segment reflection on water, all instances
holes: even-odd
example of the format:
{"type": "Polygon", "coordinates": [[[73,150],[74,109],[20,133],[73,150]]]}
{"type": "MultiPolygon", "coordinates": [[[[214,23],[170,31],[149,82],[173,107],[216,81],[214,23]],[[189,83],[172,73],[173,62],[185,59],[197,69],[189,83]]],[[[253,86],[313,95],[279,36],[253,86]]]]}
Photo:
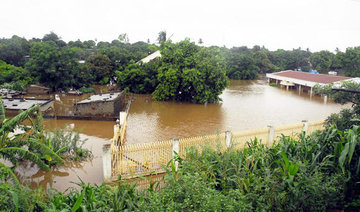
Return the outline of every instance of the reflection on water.
{"type": "Polygon", "coordinates": [[[69,187],[76,187],[75,183],[80,183],[81,181],[100,184],[104,181],[103,174],[102,150],[103,144],[109,143],[108,139],[104,139],[96,137],[81,134],[81,139],[88,139],[84,146],[86,148],[93,152],[94,158],[86,161],[81,162],[75,161],[68,161],[64,164],[57,167],[53,167],[51,171],[47,172],[39,170],[37,166],[30,163],[23,163],[18,166],[15,171],[18,176],[20,176],[20,180],[25,184],[33,188],[40,186],[46,189],[51,188],[49,187],[55,188],[61,191],[65,191],[69,187]]]}
{"type": "MultiPolygon", "coordinates": [[[[170,139],[175,137],[180,138],[196,136],[230,130],[234,132],[247,129],[263,128],[270,124],[277,126],[298,123],[304,120],[315,121],[324,119],[332,113],[337,112],[344,107],[329,101],[325,105],[322,98],[315,96],[311,97],[305,93],[300,94],[297,90],[288,91],[269,86],[265,80],[243,81],[238,80],[231,83],[221,96],[224,102],[217,104],[209,104],[205,105],[173,102],[161,102],[153,101],[150,95],[136,95],[130,109],[127,128],[127,144],[136,143],[151,142],[170,139]]],[[[71,186],[71,182],[80,182],[79,177],[85,182],[102,183],[103,179],[102,148],[103,144],[108,143],[113,134],[113,121],[57,120],[46,119],[45,124],[47,129],[51,129],[71,123],[75,124],[75,129],[82,129],[81,139],[87,138],[86,147],[92,150],[94,155],[94,159],[83,162],[69,162],[47,173],[40,171],[35,167],[25,167],[30,165],[23,165],[16,169],[17,173],[22,176],[22,181],[34,186],[38,183],[44,187],[53,187],[64,191],[67,187],[71,186]]],[[[60,97],[62,102],[69,103],[75,101],[68,97],[60,97]]]]}

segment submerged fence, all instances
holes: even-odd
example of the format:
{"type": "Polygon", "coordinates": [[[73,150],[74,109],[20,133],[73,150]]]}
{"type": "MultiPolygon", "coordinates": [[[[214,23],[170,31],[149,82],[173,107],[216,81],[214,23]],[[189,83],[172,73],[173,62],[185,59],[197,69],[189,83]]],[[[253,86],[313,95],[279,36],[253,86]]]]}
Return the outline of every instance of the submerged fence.
{"type": "Polygon", "coordinates": [[[115,181],[120,174],[124,178],[129,178],[139,176],[145,176],[154,173],[162,173],[166,171],[162,168],[174,157],[175,152],[181,156],[184,156],[186,152],[186,148],[192,147],[192,146],[200,150],[204,146],[209,145],[222,150],[231,147],[235,150],[244,148],[247,142],[256,137],[266,145],[271,146],[276,138],[281,135],[292,136],[297,136],[303,131],[307,134],[323,129],[323,125],[324,121],[310,122],[304,121],[302,123],[280,127],[269,126],[266,128],[254,130],[250,130],[233,133],[228,131],[224,133],[181,139],[174,139],[166,141],[139,144],[123,145],[119,145],[115,142],[112,143],[111,148],[111,157],[112,165],[111,175],[115,181]]]}

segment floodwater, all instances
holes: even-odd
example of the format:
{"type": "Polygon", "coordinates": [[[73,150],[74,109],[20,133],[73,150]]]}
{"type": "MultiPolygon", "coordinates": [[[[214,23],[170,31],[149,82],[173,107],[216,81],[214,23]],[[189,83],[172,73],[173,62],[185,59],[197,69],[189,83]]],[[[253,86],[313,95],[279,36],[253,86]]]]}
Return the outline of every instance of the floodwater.
{"type": "Polygon", "coordinates": [[[314,121],[323,120],[332,113],[340,111],[344,106],[328,101],[325,105],[323,97],[313,96],[293,90],[287,91],[278,87],[270,87],[265,79],[251,81],[232,80],[229,87],[225,90],[221,96],[223,102],[218,104],[210,104],[204,105],[187,103],[167,102],[163,102],[153,101],[149,95],[136,95],[134,100],[131,105],[127,126],[127,143],[139,143],[163,140],[168,140],[172,138],[181,138],[212,134],[229,130],[233,132],[249,129],[265,128],[269,125],[279,126],[299,123],[303,120],[314,121]]]}
{"type": "MultiPolygon", "coordinates": [[[[323,98],[316,96],[311,97],[305,93],[300,93],[295,90],[286,91],[277,87],[270,87],[265,79],[246,81],[233,80],[221,96],[223,103],[205,105],[186,103],[153,101],[150,95],[135,95],[130,108],[127,124],[127,144],[152,142],[174,138],[180,138],[211,134],[228,130],[234,132],[249,129],[263,128],[270,124],[276,126],[299,123],[303,120],[313,121],[322,120],[332,113],[338,112],[346,106],[339,105],[329,101],[325,104],[323,98]]],[[[24,164],[15,170],[23,182],[33,187],[41,186],[45,188],[52,187],[64,191],[70,186],[76,186],[70,182],[80,182],[80,179],[85,182],[101,184],[103,181],[102,146],[108,142],[113,135],[113,126],[116,122],[110,121],[60,120],[46,119],[45,124],[47,129],[53,129],[57,127],[61,127],[65,124],[74,124],[75,130],[81,130],[81,139],[87,139],[85,147],[93,151],[94,159],[82,162],[69,162],[48,172],[39,171],[37,167],[32,167],[28,164],[24,164]]],[[[56,110],[66,114],[71,110],[71,104],[88,96],[72,97],[59,95],[61,100],[67,107],[56,106],[56,110]]]]}

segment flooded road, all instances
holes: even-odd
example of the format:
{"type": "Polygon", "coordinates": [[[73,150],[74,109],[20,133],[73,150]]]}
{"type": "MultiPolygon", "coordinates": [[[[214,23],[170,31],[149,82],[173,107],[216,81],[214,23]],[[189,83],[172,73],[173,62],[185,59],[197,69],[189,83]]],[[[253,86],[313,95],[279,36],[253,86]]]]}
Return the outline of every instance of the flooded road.
{"type": "MultiPolygon", "coordinates": [[[[211,134],[228,130],[235,132],[247,129],[263,128],[270,124],[277,126],[298,123],[304,120],[315,121],[324,119],[332,113],[339,112],[344,106],[329,101],[325,104],[323,98],[315,96],[311,97],[305,93],[300,93],[295,90],[286,91],[279,88],[268,86],[266,79],[250,81],[231,81],[230,85],[221,96],[224,102],[217,104],[209,104],[205,105],[174,102],[161,102],[153,101],[150,95],[136,95],[132,102],[127,123],[127,144],[137,143],[152,142],[174,138],[180,138],[211,134]]],[[[53,129],[57,127],[61,127],[65,124],[74,124],[76,130],[81,130],[81,139],[88,139],[85,147],[93,151],[94,156],[93,160],[82,162],[69,162],[47,173],[40,171],[35,167],[21,166],[15,170],[22,176],[22,181],[34,187],[38,184],[47,188],[52,187],[63,191],[70,186],[75,186],[69,182],[80,182],[79,177],[85,182],[101,184],[103,180],[102,147],[113,135],[113,126],[115,122],[109,121],[61,120],[45,119],[46,129],[53,129]]],[[[68,105],[88,96],[72,97],[60,96],[62,102],[68,105]]],[[[57,110],[67,114],[72,108],[59,108],[57,110]]]]}

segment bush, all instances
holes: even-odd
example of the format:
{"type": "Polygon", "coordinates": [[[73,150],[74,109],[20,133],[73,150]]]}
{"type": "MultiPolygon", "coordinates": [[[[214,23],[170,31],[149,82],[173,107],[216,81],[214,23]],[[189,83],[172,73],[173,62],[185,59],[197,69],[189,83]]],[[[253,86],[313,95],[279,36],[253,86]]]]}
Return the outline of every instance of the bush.
{"type": "Polygon", "coordinates": [[[46,135],[49,145],[53,150],[55,152],[58,154],[62,154],[67,156],[71,159],[76,160],[87,158],[92,156],[92,154],[90,150],[84,149],[82,147],[84,144],[86,140],[81,140],[79,133],[68,130],[66,126],[65,127],[61,129],[57,129],[51,132],[46,135]]]}
{"type": "Polygon", "coordinates": [[[95,93],[95,89],[91,87],[83,87],[79,89],[82,93],[95,93]]]}

